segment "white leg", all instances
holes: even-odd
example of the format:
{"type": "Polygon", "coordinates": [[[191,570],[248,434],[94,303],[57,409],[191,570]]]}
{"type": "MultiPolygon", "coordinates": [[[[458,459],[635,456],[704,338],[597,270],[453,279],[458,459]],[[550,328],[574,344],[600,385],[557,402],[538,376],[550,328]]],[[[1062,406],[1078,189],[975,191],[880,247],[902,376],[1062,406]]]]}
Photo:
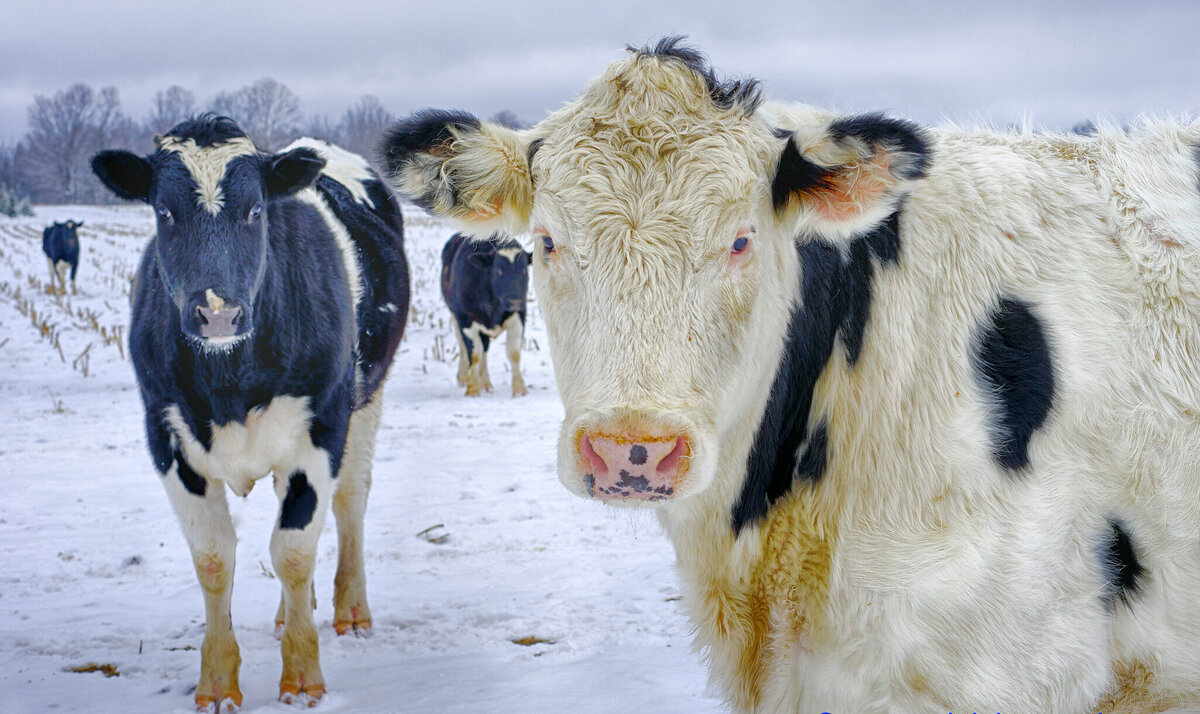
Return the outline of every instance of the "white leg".
{"type": "Polygon", "coordinates": [[[480,379],[481,388],[486,391],[491,391],[493,387],[490,378],[487,360],[487,356],[489,345],[484,345],[480,351],[480,359],[478,367],[480,379]]]}
{"type": "Polygon", "coordinates": [[[50,274],[50,288],[51,292],[56,292],[56,282],[58,274],[56,268],[54,261],[47,257],[47,262],[50,274]]]}
{"type": "Polygon", "coordinates": [[[467,376],[467,396],[479,396],[483,388],[483,383],[480,377],[480,367],[483,348],[479,325],[474,325],[462,333],[465,341],[470,350],[469,364],[467,376]]]}
{"type": "Polygon", "coordinates": [[[505,323],[507,355],[512,373],[512,393],[514,397],[527,396],[528,392],[520,370],[520,357],[523,344],[523,323],[519,315],[514,313],[505,323]]]}
{"type": "Polygon", "coordinates": [[[451,322],[459,349],[459,356],[457,378],[457,382],[459,386],[464,386],[467,384],[468,374],[470,365],[466,346],[464,342],[461,330],[456,318],[451,314],[451,322]]]}
{"type": "Polygon", "coordinates": [[[372,479],[372,466],[377,432],[381,421],[383,391],[382,384],[370,401],[351,416],[343,459],[337,480],[333,504],[338,533],[338,563],[334,584],[334,627],[339,635],[352,631],[361,636],[369,633],[371,626],[371,616],[367,601],[364,566],[363,521],[372,479]]]}
{"type": "Polygon", "coordinates": [[[305,694],[311,700],[319,699],[326,691],[319,661],[318,638],[313,619],[313,574],[317,544],[334,487],[327,451],[310,446],[290,464],[275,469],[275,489],[281,503],[280,515],[271,539],[270,547],[274,568],[282,586],[284,623],[281,641],[283,668],[280,681],[280,698],[286,702],[305,694]]]}
{"type": "Polygon", "coordinates": [[[190,548],[196,573],[204,594],[205,606],[205,634],[201,649],[201,676],[195,692],[196,707],[205,707],[215,703],[219,711],[227,700],[238,706],[243,702],[238,682],[240,655],[232,627],[230,608],[235,561],[236,535],[229,513],[223,483],[209,480],[195,473],[184,463],[184,479],[180,478],[180,464],[178,459],[162,478],[171,503],[190,548]]]}

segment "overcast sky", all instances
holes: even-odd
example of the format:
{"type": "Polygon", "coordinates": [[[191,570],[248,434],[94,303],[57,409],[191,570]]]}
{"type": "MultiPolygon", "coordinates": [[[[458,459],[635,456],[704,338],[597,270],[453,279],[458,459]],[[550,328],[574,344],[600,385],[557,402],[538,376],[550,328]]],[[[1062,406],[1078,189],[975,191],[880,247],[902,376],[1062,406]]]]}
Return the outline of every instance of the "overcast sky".
{"type": "Polygon", "coordinates": [[[1065,128],[1097,114],[1123,121],[1140,113],[1200,115],[1200,2],[1054,2],[952,2],[744,0],[670,2],[603,0],[574,4],[562,0],[445,2],[436,0],[240,2],[90,2],[3,0],[0,4],[0,141],[13,142],[26,131],[26,110],[35,94],[50,94],[77,81],[118,87],[125,111],[139,119],[147,115],[154,92],[176,83],[193,90],[202,106],[219,90],[239,88],[267,75],[284,83],[300,97],[302,112],[327,114],[334,120],[361,95],[374,94],[396,115],[429,106],[463,108],[484,116],[509,107],[524,121],[535,121],[575,96],[585,83],[622,55],[624,44],[640,45],[667,34],[686,34],[726,74],[749,75],[762,80],[770,97],[855,110],[883,109],[927,123],[951,120],[1006,125],[1027,117],[1036,127],[1065,128]]]}

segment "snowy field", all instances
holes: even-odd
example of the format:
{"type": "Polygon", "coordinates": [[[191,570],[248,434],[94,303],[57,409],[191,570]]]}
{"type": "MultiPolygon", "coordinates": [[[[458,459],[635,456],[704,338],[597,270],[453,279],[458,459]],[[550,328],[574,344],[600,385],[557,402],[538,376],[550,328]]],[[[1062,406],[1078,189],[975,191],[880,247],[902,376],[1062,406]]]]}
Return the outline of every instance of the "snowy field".
{"type": "MultiPolygon", "coordinates": [[[[391,371],[366,523],[368,593],[376,627],[371,638],[336,637],[331,624],[336,539],[330,515],[319,550],[316,584],[322,665],[329,691],[317,712],[552,712],[691,713],[723,710],[706,692],[706,678],[680,607],[672,550],[653,516],[606,509],[570,495],[555,478],[555,439],[561,414],[539,310],[532,302],[523,364],[531,395],[512,400],[502,348],[490,359],[495,392],[469,400],[455,383],[456,346],[437,285],[440,250],[451,230],[422,214],[406,211],[407,250],[413,271],[414,301],[407,332],[391,371]]],[[[4,488],[0,513],[0,712],[92,711],[191,712],[204,628],[202,598],[184,541],[145,448],[140,400],[126,353],[128,281],[154,224],[148,207],[41,207],[36,218],[0,219],[0,467],[4,488]],[[48,269],[40,248],[41,229],[52,220],[84,220],[78,296],[47,295],[48,269]],[[110,666],[109,672],[76,673],[89,665],[110,666]]],[[[243,660],[241,676],[245,712],[295,711],[275,700],[281,663],[272,623],[280,592],[270,566],[268,544],[278,502],[262,482],[246,500],[230,496],[239,538],[232,614],[243,660]]]]}

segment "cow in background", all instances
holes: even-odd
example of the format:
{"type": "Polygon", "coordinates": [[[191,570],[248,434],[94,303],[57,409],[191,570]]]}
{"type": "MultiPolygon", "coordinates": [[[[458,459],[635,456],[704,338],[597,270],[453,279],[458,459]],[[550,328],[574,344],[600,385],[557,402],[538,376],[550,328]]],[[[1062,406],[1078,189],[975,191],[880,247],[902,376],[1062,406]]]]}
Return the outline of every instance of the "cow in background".
{"type": "Polygon", "coordinates": [[[467,387],[466,396],[476,396],[492,387],[488,373],[487,354],[491,340],[507,331],[507,354],[512,374],[512,393],[514,397],[528,394],[519,365],[525,322],[530,260],[531,256],[518,242],[501,234],[494,234],[485,240],[473,240],[462,234],[455,234],[445,244],[442,255],[442,293],[453,316],[455,333],[459,343],[458,383],[467,387]]]}
{"type": "Polygon", "coordinates": [[[83,222],[68,221],[64,223],[57,222],[43,230],[43,250],[47,258],[50,272],[50,291],[65,294],[68,268],[72,294],[77,294],[76,281],[80,251],[77,228],[83,226],[83,222]]]}
{"type": "Polygon", "coordinates": [[[400,192],[473,232],[532,230],[536,248],[532,271],[565,413],[559,437],[559,478],[576,495],[627,508],[655,508],[671,541],[700,650],[731,707],[748,712],[1195,712],[1200,705],[1200,187],[1200,122],[1151,121],[1129,130],[1101,125],[1094,136],[1019,134],[956,128],[930,130],[896,118],[766,102],[756,81],[720,79],[699,53],[671,38],[617,60],[575,100],[527,130],[513,131],[460,112],[425,111],[399,122],[388,135],[385,168],[400,192]]]}
{"type": "Polygon", "coordinates": [[[126,151],[102,151],[91,160],[94,173],[118,196],[151,204],[158,227],[142,258],[135,284],[129,346],[143,400],[149,450],[187,540],[205,599],[206,620],[196,706],[221,710],[242,704],[238,675],[240,656],[230,616],[236,536],[226,501],[226,487],[244,497],[257,480],[272,473],[280,508],[269,547],[282,592],[275,623],[282,626],[280,699],[316,701],[325,691],[313,618],[313,573],[317,543],[330,503],[337,518],[338,547],[333,623],[337,633],[365,633],[371,626],[363,569],[363,521],[382,406],[383,382],[405,326],[410,296],[400,208],[362,158],[314,139],[301,139],[278,154],[261,154],[232,119],[205,115],[175,126],[146,158],[126,151]]]}

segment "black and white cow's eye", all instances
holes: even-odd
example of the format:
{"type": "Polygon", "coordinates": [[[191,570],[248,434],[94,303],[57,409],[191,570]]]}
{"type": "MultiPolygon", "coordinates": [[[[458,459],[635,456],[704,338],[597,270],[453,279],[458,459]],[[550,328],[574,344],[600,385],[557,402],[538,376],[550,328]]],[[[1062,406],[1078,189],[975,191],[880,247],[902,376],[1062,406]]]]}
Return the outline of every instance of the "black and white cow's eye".
{"type": "Polygon", "coordinates": [[[253,205],[249,211],[247,219],[249,222],[253,222],[261,218],[264,208],[262,203],[258,202],[253,205]]]}
{"type": "Polygon", "coordinates": [[[165,223],[170,223],[174,220],[170,209],[163,205],[159,205],[156,210],[159,220],[165,223]]]}
{"type": "Polygon", "coordinates": [[[542,238],[542,242],[544,249],[545,253],[553,253],[555,250],[555,245],[553,239],[548,235],[544,235],[542,238]]]}

